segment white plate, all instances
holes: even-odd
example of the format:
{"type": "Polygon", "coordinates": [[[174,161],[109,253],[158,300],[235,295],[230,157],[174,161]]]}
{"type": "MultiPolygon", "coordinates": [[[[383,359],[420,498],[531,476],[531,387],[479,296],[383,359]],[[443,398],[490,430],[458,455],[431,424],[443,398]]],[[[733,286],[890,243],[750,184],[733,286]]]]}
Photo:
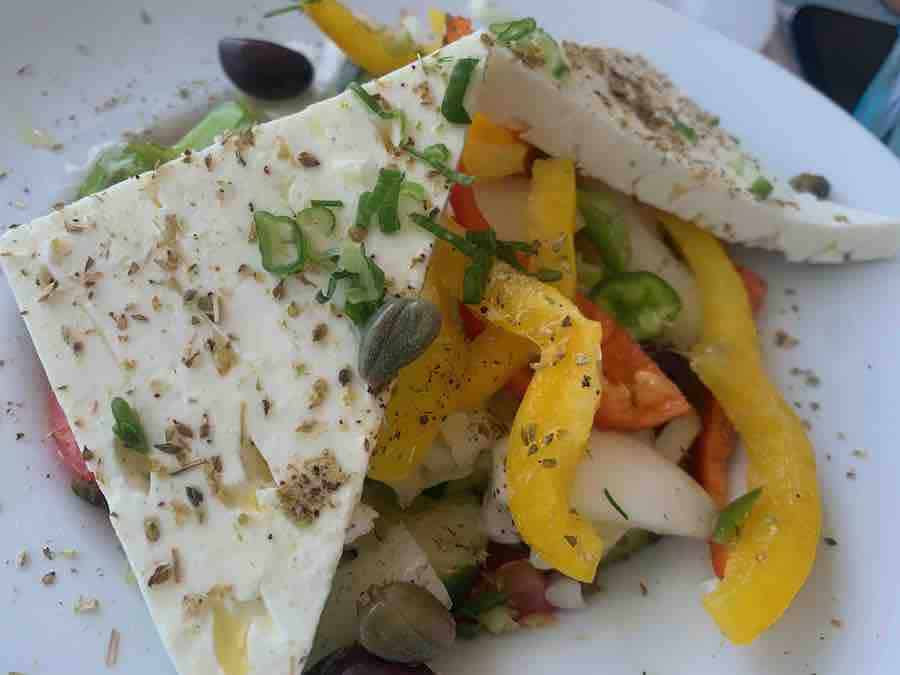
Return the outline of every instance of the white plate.
{"type": "MultiPolygon", "coordinates": [[[[752,253],[744,257],[770,281],[770,299],[762,330],[772,372],[812,424],[825,502],[825,534],[838,540],[838,547],[822,547],[812,578],[779,625],[747,649],[726,645],[700,606],[700,583],[710,575],[705,546],[673,540],[609,574],[608,588],[589,611],[563,616],[558,627],[462,646],[441,669],[441,673],[563,673],[735,675],[886,674],[900,671],[897,607],[898,540],[893,527],[900,503],[895,485],[900,465],[892,424],[900,410],[900,360],[895,349],[900,326],[895,300],[900,292],[900,265],[894,262],[840,267],[787,266],[774,256],[752,253]],[[802,340],[792,352],[772,348],[774,330],[784,329],[802,340]],[[788,373],[792,367],[815,369],[823,384],[810,389],[788,373]],[[867,460],[850,454],[857,447],[867,450],[867,460]],[[644,598],[639,590],[642,579],[650,591],[644,598]]],[[[263,6],[237,0],[147,1],[149,21],[141,19],[141,5],[129,2],[34,0],[4,4],[0,41],[0,165],[10,173],[0,181],[0,223],[22,222],[44,213],[72,181],[64,165],[83,161],[89,146],[205,106],[207,96],[224,90],[215,55],[216,39],[235,34],[313,41],[316,36],[304,18],[292,15],[261,24],[263,6]],[[36,150],[22,143],[22,128],[44,128],[66,146],[61,152],[36,150]],[[181,98],[178,87],[188,87],[190,98],[181,98]]],[[[69,494],[61,470],[43,441],[46,385],[6,286],[0,292],[0,399],[6,402],[0,425],[5,466],[0,483],[0,672],[83,675],[101,672],[109,631],[116,627],[122,636],[118,670],[135,675],[159,675],[172,672],[114,536],[101,517],[69,494]],[[74,615],[72,605],[80,594],[101,599],[97,615],[74,615]],[[44,560],[39,549],[48,542],[56,549],[78,549],[77,560],[44,560]],[[12,561],[23,548],[31,553],[31,565],[19,570],[12,561]],[[51,568],[59,573],[54,587],[42,587],[39,577],[51,568]]],[[[558,4],[519,0],[516,11],[537,15],[554,34],[584,41],[607,42],[644,52],[713,112],[782,177],[810,169],[828,174],[840,200],[861,207],[900,215],[900,164],[846,115],[774,65],[658,5],[636,0],[558,4]]],[[[351,0],[384,20],[396,17],[402,2],[351,0]]]]}

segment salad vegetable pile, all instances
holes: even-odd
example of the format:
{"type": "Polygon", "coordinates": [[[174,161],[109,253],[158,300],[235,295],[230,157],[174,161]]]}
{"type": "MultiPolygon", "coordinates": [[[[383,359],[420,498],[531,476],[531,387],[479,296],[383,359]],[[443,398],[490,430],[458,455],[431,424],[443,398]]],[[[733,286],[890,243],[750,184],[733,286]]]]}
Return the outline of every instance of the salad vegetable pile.
{"type": "MultiPolygon", "coordinates": [[[[316,673],[428,672],[425,663],[458,639],[545,625],[562,609],[581,608],[607,565],[629,558],[665,535],[708,541],[717,585],[702,601],[724,634],[735,643],[749,643],[778,620],[806,579],[815,559],[822,517],[812,448],[801,423],[765,372],[754,317],[765,304],[766,281],[734,263],[716,237],[670,214],[652,209],[584,175],[571,159],[548,156],[522,139],[522,130],[504,127],[463,105],[477,59],[461,59],[454,64],[440,111],[449,124],[470,125],[460,166],[449,166],[446,146],[416,147],[404,136],[395,154],[424,162],[452,184],[450,213],[409,213],[404,203],[418,198],[422,188],[398,170],[380,169],[376,185],[355,204],[323,200],[292,216],[257,211],[253,216],[262,269],[281,278],[295,276],[311,259],[331,272],[316,301],[326,304],[338,297],[362,334],[358,372],[374,390],[393,389],[371,460],[362,506],[378,536],[351,540],[319,629],[316,673]],[[355,231],[424,227],[437,239],[421,299],[390,297],[383,272],[356,240],[337,250],[319,250],[316,239],[331,233],[338,209],[355,209],[355,231]],[[727,468],[741,438],[750,457],[746,487],[729,485],[727,468]],[[403,570],[427,566],[427,578],[383,584],[379,569],[403,570]],[[363,578],[373,589],[359,607],[354,591],[363,578]]],[[[432,10],[429,37],[373,24],[335,0],[307,0],[271,14],[300,11],[340,48],[365,77],[384,75],[474,31],[471,20],[432,10]]],[[[218,136],[241,134],[261,120],[255,106],[235,100],[218,106],[171,148],[137,140],[102,153],[77,191],[80,198],[214,142],[218,136]]],[[[510,48],[518,57],[559,83],[572,75],[562,47],[531,18],[492,23],[483,38],[510,48]]],[[[50,394],[51,427],[60,456],[75,472],[75,493],[101,506],[104,502],[55,398],[50,394]]],[[[149,449],[138,417],[123,399],[113,400],[117,438],[129,448],[149,449]]],[[[396,122],[401,115],[354,81],[346,85],[375,117],[396,122]]],[[[275,67],[243,43],[223,51],[223,59],[250,59],[241,81],[253,83],[252,68],[275,67]]],[[[753,192],[764,200],[773,186],[754,182],[753,192]]],[[[689,144],[694,130],[682,124],[681,134],[689,144]]]]}

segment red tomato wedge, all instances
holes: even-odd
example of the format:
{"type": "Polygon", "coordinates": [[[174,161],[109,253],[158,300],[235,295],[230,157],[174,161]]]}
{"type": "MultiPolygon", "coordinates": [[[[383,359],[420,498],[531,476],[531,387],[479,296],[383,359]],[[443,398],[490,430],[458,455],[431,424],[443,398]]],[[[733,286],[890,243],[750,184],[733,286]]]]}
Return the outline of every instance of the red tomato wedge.
{"type": "Polygon", "coordinates": [[[50,430],[50,434],[55,444],[57,454],[64,464],[79,478],[90,481],[95,479],[87,466],[63,411],[54,393],[50,391],[48,398],[48,418],[50,430]]]}
{"type": "Polygon", "coordinates": [[[443,42],[446,46],[472,33],[473,29],[472,21],[468,18],[463,16],[457,16],[447,13],[445,18],[446,28],[443,42]]]}

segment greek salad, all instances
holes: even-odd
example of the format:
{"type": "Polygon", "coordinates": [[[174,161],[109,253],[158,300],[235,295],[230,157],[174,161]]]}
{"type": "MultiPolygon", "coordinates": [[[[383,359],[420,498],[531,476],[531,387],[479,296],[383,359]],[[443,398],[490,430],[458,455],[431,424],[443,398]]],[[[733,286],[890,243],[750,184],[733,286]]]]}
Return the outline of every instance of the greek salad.
{"type": "Polygon", "coordinates": [[[779,619],[804,583],[815,561],[823,517],[812,445],[801,422],[765,372],[754,320],[766,303],[766,280],[732,261],[723,241],[779,250],[790,260],[835,263],[894,255],[900,245],[900,223],[830,202],[828,180],[809,173],[781,183],[726,130],[639,54],[558,41],[532,19],[493,15],[480,30],[474,20],[431,9],[426,28],[408,16],[399,27],[377,26],[337,0],[307,0],[270,14],[285,22],[298,13],[319,27],[334,52],[315,61],[294,48],[259,40],[225,38],[218,51],[224,70],[243,95],[216,107],[172,147],[137,140],[103,150],[78,188],[78,202],[5,236],[0,257],[50,379],[49,426],[76,495],[108,511],[176,667],[182,673],[430,673],[427,663],[460,640],[545,626],[586,605],[609,566],[646,553],[663,537],[686,537],[708,548],[714,585],[699,598],[729,641],[748,644],[779,619]],[[750,460],[746,486],[729,484],[729,465],[741,440],[750,460]],[[275,99],[305,108],[273,122],[264,111],[275,99]]]}

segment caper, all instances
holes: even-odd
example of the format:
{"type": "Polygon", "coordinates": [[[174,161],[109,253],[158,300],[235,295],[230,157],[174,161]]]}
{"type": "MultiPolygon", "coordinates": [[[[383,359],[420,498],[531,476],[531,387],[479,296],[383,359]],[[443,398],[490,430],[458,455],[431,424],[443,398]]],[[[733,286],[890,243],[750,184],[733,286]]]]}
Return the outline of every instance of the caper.
{"type": "Polygon", "coordinates": [[[811,173],[801,173],[790,180],[790,184],[793,189],[798,192],[812,194],[822,200],[829,198],[831,187],[829,182],[824,176],[811,173]]]}
{"type": "Polygon", "coordinates": [[[440,311],[434,304],[424,299],[402,298],[390,298],[371,317],[364,328],[359,353],[358,371],[375,392],[380,390],[404,367],[420,356],[436,338],[440,330],[442,321],[440,311]]]}
{"type": "Polygon", "coordinates": [[[364,602],[360,602],[358,606],[360,643],[369,651],[385,660],[402,663],[419,663],[433,659],[441,651],[453,645],[456,632],[455,622],[451,614],[428,590],[411,583],[398,582],[370,589],[364,602]]]}

